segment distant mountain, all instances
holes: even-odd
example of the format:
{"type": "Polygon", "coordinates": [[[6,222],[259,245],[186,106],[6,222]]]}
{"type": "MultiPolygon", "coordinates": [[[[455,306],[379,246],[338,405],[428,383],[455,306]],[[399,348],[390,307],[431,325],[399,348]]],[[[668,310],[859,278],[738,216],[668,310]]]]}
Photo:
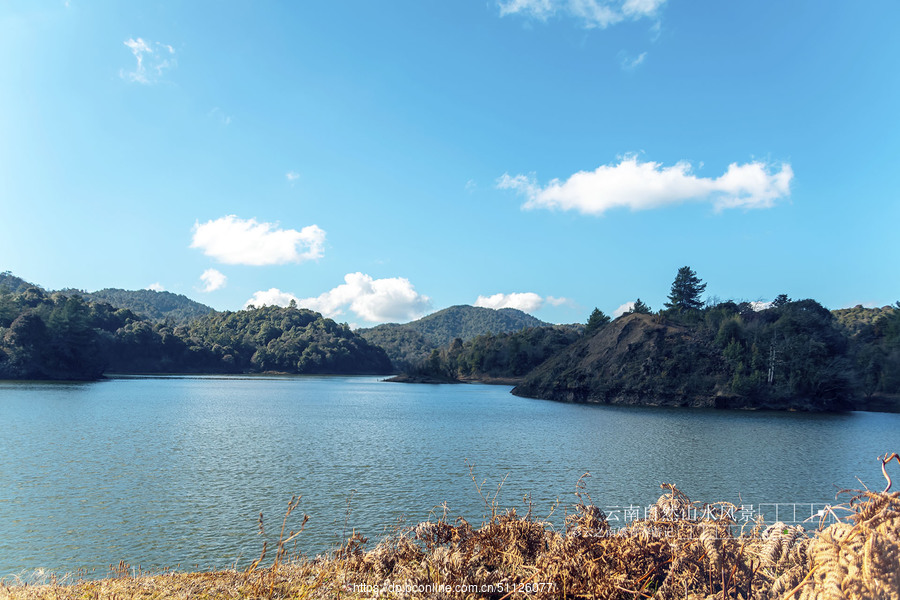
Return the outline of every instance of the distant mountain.
{"type": "Polygon", "coordinates": [[[432,350],[449,344],[458,337],[464,342],[483,334],[496,334],[519,331],[527,328],[544,326],[548,324],[520,310],[509,308],[493,309],[463,305],[458,305],[441,310],[417,320],[404,324],[385,324],[355,331],[369,342],[384,348],[396,369],[405,370],[428,358],[432,350]]]}
{"type": "MultiPolygon", "coordinates": [[[[69,288],[58,291],[67,296],[77,295],[87,300],[95,302],[105,302],[116,308],[124,308],[152,321],[159,322],[169,320],[182,324],[215,312],[213,308],[193,300],[183,295],[164,291],[160,292],[146,289],[138,290],[129,290],[109,288],[93,292],[87,292],[79,289],[69,288]]],[[[9,271],[0,272],[0,289],[4,289],[9,293],[21,293],[30,288],[36,288],[48,294],[54,292],[14,275],[9,271]]]]}
{"type": "Polygon", "coordinates": [[[68,295],[77,294],[88,300],[108,303],[117,308],[125,308],[152,321],[172,320],[176,323],[185,323],[199,318],[214,312],[213,308],[190,299],[183,295],[165,291],[141,290],[128,290],[112,288],[91,292],[86,292],[70,289],[61,292],[68,295]]]}
{"type": "Polygon", "coordinates": [[[391,381],[414,382],[420,381],[433,382],[457,382],[462,380],[513,383],[519,383],[525,375],[547,360],[584,336],[584,325],[554,325],[524,329],[514,332],[480,335],[470,340],[463,342],[458,339],[432,352],[425,361],[402,376],[391,381]]]}

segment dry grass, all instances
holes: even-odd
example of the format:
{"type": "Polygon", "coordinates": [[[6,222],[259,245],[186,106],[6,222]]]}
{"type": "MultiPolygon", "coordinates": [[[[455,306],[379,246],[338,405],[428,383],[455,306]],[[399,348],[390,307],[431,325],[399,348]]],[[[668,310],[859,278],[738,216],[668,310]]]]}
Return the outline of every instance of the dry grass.
{"type": "MultiPolygon", "coordinates": [[[[476,529],[463,519],[447,520],[447,514],[398,532],[367,551],[365,539],[356,534],[330,556],[310,559],[290,554],[286,547],[302,530],[285,532],[287,520],[298,499],[290,501],[272,563],[262,569],[266,551],[248,570],[207,573],[170,573],[153,576],[132,576],[127,565],[120,564],[115,576],[99,581],[80,581],[66,585],[53,581],[35,586],[0,584],[0,598],[107,599],[214,598],[232,599],[265,598],[321,599],[329,598],[491,598],[495,600],[569,598],[689,600],[732,599],[755,600],[788,599],[900,599],[900,492],[890,492],[890,478],[884,492],[860,491],[843,507],[848,515],[828,527],[809,534],[801,527],[777,523],[764,529],[760,522],[750,531],[737,532],[728,504],[702,505],[690,501],[680,490],[668,484],[647,518],[632,521],[622,530],[614,531],[601,510],[576,488],[579,500],[565,520],[565,529],[557,532],[548,521],[497,509],[496,498],[484,498],[491,514],[476,529]]],[[[882,459],[882,467],[895,458],[896,454],[882,459]]]]}

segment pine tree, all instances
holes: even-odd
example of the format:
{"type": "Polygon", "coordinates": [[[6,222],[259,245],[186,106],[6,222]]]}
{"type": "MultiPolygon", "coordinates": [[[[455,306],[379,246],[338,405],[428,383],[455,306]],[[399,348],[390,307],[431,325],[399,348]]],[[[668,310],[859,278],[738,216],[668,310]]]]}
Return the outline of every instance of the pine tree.
{"type": "Polygon", "coordinates": [[[700,298],[707,285],[701,281],[690,267],[684,266],[678,270],[677,274],[668,297],[669,301],[664,306],[668,309],[672,309],[678,312],[684,312],[690,310],[697,310],[701,309],[703,305],[700,298]]]}
{"type": "Polygon", "coordinates": [[[635,313],[642,314],[649,314],[652,312],[650,307],[645,303],[638,298],[637,298],[632,307],[626,314],[631,314],[635,313]]]}
{"type": "Polygon", "coordinates": [[[585,329],[585,335],[591,335],[600,329],[610,321],[610,317],[597,308],[595,308],[592,312],[587,322],[585,329]]]}
{"type": "Polygon", "coordinates": [[[779,308],[788,304],[793,301],[785,294],[780,294],[772,301],[771,306],[773,308],[779,308]]]}

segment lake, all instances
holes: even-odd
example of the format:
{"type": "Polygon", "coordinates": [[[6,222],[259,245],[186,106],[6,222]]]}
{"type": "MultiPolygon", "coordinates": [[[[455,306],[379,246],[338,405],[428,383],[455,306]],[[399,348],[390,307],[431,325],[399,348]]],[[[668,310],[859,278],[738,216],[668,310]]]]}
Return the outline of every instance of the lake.
{"type": "Polygon", "coordinates": [[[298,526],[303,512],[311,516],[297,548],[310,555],[326,552],[355,529],[375,541],[398,526],[425,520],[446,501],[452,518],[461,515],[478,524],[487,512],[474,481],[490,499],[504,480],[497,499],[501,507],[525,511],[524,496],[529,494],[536,516],[547,516],[557,498],[561,503],[551,520],[559,525],[565,508],[576,502],[575,483],[587,471],[586,492],[612,515],[617,507],[647,506],[662,494],[658,484],[671,481],[695,501],[731,501],[770,514],[777,502],[797,520],[810,515],[811,503],[833,503],[837,489],[861,487],[857,477],[875,490],[885,487],[876,456],[900,449],[900,414],[861,413],[815,414],[573,405],[513,397],[506,386],[389,384],[372,377],[257,377],[120,377],[93,383],[0,382],[0,576],[27,575],[39,567],[63,574],[81,569],[98,578],[120,560],[145,568],[222,568],[245,565],[259,555],[263,539],[256,526],[261,511],[270,545],[277,537],[287,503],[294,493],[303,497],[288,526],[298,526]]]}

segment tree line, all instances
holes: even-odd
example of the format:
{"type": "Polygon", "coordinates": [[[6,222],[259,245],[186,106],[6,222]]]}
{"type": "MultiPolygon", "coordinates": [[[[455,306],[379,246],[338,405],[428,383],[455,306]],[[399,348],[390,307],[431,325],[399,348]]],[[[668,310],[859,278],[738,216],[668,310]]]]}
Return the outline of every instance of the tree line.
{"type": "Polygon", "coordinates": [[[391,365],[385,352],[339,324],[312,311],[288,307],[265,307],[235,312],[212,313],[182,324],[172,321],[152,322],[127,309],[117,308],[107,303],[86,300],[79,295],[46,292],[34,286],[14,292],[0,285],[0,379],[97,379],[107,372],[128,373],[226,373],[274,371],[289,373],[390,373],[391,365]]]}
{"type": "Polygon", "coordinates": [[[73,294],[46,291],[7,273],[0,273],[0,379],[95,379],[105,373],[227,373],[250,372],[320,373],[389,373],[393,369],[388,355],[379,345],[380,338],[390,341],[394,352],[407,362],[406,371],[445,379],[522,378],[578,342],[601,338],[612,324],[628,318],[679,330],[663,344],[648,339],[615,355],[621,386],[648,394],[664,385],[690,393],[712,393],[771,401],[794,397],[838,398],[900,394],[900,305],[878,309],[855,308],[829,311],[812,299],[793,300],[782,293],[769,304],[703,300],[706,285],[689,266],[678,269],[665,305],[657,312],[638,298],[617,321],[594,308],[584,325],[528,327],[525,313],[458,307],[443,310],[420,323],[369,329],[370,340],[315,312],[290,306],[254,308],[235,312],[215,312],[182,323],[171,319],[151,321],[128,309],[73,294]],[[468,318],[518,330],[455,338],[440,346],[433,330],[447,338],[452,332],[474,332],[468,318]]]}
{"type": "MultiPolygon", "coordinates": [[[[588,393],[658,394],[668,388],[685,396],[717,395],[782,407],[793,398],[817,399],[823,406],[838,406],[849,398],[882,394],[900,394],[900,301],[895,308],[830,311],[812,299],[793,300],[783,293],[767,304],[744,302],[703,300],[706,285],[689,266],[679,268],[663,307],[656,312],[638,298],[620,319],[636,314],[645,316],[646,337],[610,352],[606,365],[597,362],[596,369],[609,369],[615,376],[595,385],[610,389],[581,390],[588,393]],[[658,326],[656,334],[650,334],[651,325],[658,326]],[[664,329],[678,335],[662,335],[664,329]]],[[[592,351],[587,341],[603,333],[613,320],[596,307],[590,314],[582,330],[538,328],[508,334],[483,336],[462,344],[461,340],[433,351],[409,371],[446,380],[475,377],[520,378],[583,339],[577,355],[583,357],[592,351]]],[[[584,374],[567,363],[565,359],[553,375],[565,389],[585,388],[584,374]]],[[[616,340],[606,340],[607,346],[615,347],[616,340]]]]}

